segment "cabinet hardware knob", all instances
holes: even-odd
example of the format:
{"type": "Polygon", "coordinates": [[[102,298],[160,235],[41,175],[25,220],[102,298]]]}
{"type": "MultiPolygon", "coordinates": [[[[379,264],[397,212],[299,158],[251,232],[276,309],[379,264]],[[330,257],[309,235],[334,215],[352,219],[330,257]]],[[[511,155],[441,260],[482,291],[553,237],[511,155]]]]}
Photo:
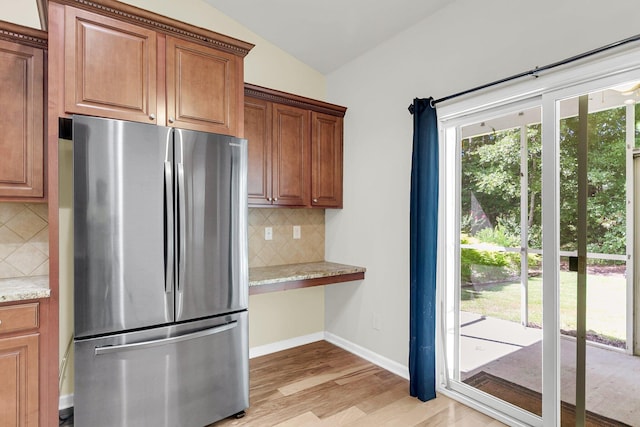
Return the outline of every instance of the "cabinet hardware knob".
{"type": "Polygon", "coordinates": [[[0,318],[0,326],[2,324],[2,320],[0,318]]]}
{"type": "Polygon", "coordinates": [[[271,197],[267,197],[267,201],[271,202],[272,200],[272,198],[271,197]]]}
{"type": "Polygon", "coordinates": [[[155,114],[150,114],[149,116],[150,120],[155,120],[156,117],[155,114]]]}
{"type": "Polygon", "coordinates": [[[313,203],[317,203],[318,201],[318,199],[313,199],[313,203]]]}
{"type": "Polygon", "coordinates": [[[174,119],[173,117],[169,117],[168,121],[170,122],[168,123],[174,123],[174,119]]]}
{"type": "Polygon", "coordinates": [[[272,200],[274,201],[278,201],[278,198],[277,197],[272,200]]]}

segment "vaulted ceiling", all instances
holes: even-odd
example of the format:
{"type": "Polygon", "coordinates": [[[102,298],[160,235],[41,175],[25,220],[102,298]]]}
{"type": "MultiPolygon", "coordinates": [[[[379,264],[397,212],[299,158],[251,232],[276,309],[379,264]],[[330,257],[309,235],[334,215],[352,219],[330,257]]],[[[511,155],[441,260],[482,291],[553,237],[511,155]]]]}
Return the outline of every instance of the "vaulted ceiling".
{"type": "Polygon", "coordinates": [[[279,47],[323,74],[327,74],[333,71],[407,28],[419,22],[454,0],[255,0],[203,0],[265,39],[279,47]]]}

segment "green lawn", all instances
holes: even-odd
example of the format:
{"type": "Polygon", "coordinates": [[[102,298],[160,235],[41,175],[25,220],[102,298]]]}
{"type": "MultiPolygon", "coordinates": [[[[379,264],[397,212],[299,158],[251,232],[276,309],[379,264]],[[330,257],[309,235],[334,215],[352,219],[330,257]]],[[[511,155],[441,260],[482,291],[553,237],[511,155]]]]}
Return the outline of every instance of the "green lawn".
{"type": "MultiPolygon", "coordinates": [[[[611,338],[622,341],[626,341],[626,279],[621,274],[611,275],[603,275],[589,274],[587,280],[587,329],[604,338],[611,338]]],[[[469,287],[463,287],[461,297],[461,310],[516,322],[520,322],[520,283],[507,283],[469,287]]],[[[576,330],[576,281],[577,273],[561,271],[560,276],[560,310],[561,330],[576,330]]],[[[542,325],[542,277],[529,278],[529,323],[538,326],[542,325]]]]}

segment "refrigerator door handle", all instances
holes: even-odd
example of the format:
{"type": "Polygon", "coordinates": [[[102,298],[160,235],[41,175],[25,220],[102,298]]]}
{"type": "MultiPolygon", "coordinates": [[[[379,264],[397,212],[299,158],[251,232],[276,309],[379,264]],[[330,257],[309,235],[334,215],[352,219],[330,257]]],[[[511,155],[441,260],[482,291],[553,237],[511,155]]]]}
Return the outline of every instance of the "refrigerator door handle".
{"type": "Polygon", "coordinates": [[[212,335],[233,329],[238,326],[238,321],[236,320],[222,325],[207,329],[174,337],[128,344],[110,346],[96,347],[94,351],[96,356],[123,352],[140,350],[177,343],[184,341],[191,340],[212,335]]]}
{"type": "Polygon", "coordinates": [[[185,269],[186,236],[186,202],[185,185],[184,168],[183,163],[177,163],[178,191],[178,204],[179,240],[178,267],[178,275],[177,288],[178,292],[184,285],[185,269]]]}
{"type": "Polygon", "coordinates": [[[172,225],[174,221],[173,200],[172,164],[168,161],[164,161],[164,176],[165,180],[164,184],[165,198],[165,213],[166,217],[165,226],[165,293],[169,293],[172,292],[174,277],[174,231],[172,225]]]}

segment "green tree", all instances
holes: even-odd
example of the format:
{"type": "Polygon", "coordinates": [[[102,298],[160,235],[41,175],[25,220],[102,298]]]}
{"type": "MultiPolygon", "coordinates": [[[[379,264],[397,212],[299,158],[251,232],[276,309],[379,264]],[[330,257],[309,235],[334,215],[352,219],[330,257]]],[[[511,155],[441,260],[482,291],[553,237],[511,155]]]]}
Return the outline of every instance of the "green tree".
{"type": "MultiPolygon", "coordinates": [[[[478,230],[489,225],[494,229],[498,224],[519,241],[520,223],[520,128],[512,128],[467,138],[462,141],[461,211],[463,215],[462,231],[470,236],[475,235],[478,230]],[[473,198],[479,202],[475,206],[473,198]]],[[[625,121],[625,107],[621,107],[588,114],[589,157],[588,176],[589,193],[588,206],[588,251],[593,252],[624,254],[626,242],[625,121]]],[[[576,250],[577,195],[577,116],[560,120],[560,241],[562,250],[576,250]]],[[[527,217],[530,247],[541,247],[541,124],[527,125],[528,173],[528,208],[527,217]]]]}

